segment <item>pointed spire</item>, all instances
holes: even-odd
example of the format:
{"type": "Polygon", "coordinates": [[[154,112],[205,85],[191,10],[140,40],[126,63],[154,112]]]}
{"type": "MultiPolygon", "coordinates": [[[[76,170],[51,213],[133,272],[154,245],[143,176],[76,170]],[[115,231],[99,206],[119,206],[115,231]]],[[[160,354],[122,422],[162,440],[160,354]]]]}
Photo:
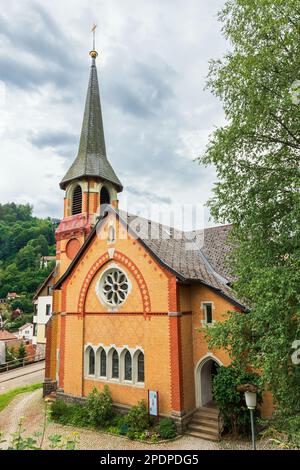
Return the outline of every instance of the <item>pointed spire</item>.
{"type": "Polygon", "coordinates": [[[90,53],[92,60],[90,75],[87,94],[81,133],[78,153],[76,158],[64,177],[60,184],[61,189],[65,189],[66,185],[73,180],[83,177],[97,177],[109,181],[117,186],[119,192],[124,188],[115,173],[107,158],[102,118],[98,80],[96,64],[97,51],[94,48],[90,53]]]}

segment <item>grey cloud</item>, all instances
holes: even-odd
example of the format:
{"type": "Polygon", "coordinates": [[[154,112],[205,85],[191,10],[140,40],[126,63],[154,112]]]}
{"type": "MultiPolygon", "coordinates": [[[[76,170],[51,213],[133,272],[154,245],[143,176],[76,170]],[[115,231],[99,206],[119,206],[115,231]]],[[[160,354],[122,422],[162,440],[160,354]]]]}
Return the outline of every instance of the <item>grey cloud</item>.
{"type": "Polygon", "coordinates": [[[58,148],[66,146],[73,146],[75,151],[75,147],[78,142],[78,136],[71,134],[67,132],[59,131],[55,132],[47,131],[43,131],[45,132],[35,133],[31,134],[29,138],[32,144],[39,148],[45,148],[50,147],[54,148],[58,147],[58,148]]]}
{"type": "Polygon", "coordinates": [[[151,192],[143,190],[138,190],[138,189],[131,186],[126,186],[127,191],[135,196],[140,196],[148,200],[149,202],[154,203],[158,203],[171,204],[172,201],[171,198],[167,197],[160,196],[151,192]]]}
{"type": "Polygon", "coordinates": [[[106,100],[118,107],[124,112],[132,115],[138,118],[148,118],[155,117],[174,96],[172,89],[169,82],[171,77],[175,77],[175,71],[166,64],[158,62],[156,66],[151,66],[145,63],[135,61],[131,62],[129,58],[126,66],[120,67],[120,71],[117,79],[115,75],[115,60],[112,60],[106,73],[110,79],[104,84],[103,89],[106,100]]]}
{"type": "Polygon", "coordinates": [[[62,88],[77,80],[80,72],[75,63],[66,52],[72,48],[69,40],[56,24],[51,15],[40,5],[33,3],[30,6],[29,15],[24,15],[22,27],[20,28],[18,22],[5,20],[4,14],[0,16],[0,33],[10,42],[11,46],[15,49],[16,53],[8,55],[3,49],[0,59],[1,79],[21,88],[28,89],[47,83],[53,83],[62,88]],[[19,57],[18,52],[20,50],[25,51],[33,56],[37,60],[35,64],[30,64],[19,57]]]}

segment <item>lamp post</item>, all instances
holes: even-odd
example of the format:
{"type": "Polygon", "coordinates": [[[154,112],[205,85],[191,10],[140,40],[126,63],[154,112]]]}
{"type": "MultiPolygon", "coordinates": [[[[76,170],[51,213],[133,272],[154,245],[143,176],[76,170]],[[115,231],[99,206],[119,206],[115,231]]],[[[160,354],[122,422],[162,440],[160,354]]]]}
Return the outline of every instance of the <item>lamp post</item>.
{"type": "Polygon", "coordinates": [[[245,394],[245,398],[246,404],[248,408],[250,411],[251,427],[252,437],[252,446],[253,450],[256,450],[256,445],[255,426],[254,415],[254,411],[256,407],[257,400],[257,396],[256,392],[246,391],[245,394]]]}

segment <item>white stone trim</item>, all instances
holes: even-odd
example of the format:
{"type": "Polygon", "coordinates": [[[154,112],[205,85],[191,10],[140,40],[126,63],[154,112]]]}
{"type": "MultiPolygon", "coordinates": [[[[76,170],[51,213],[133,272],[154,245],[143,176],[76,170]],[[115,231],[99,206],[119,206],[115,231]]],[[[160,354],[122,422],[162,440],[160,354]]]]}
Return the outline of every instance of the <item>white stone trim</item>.
{"type": "Polygon", "coordinates": [[[213,319],[215,308],[214,302],[210,300],[206,300],[208,301],[202,301],[200,305],[201,305],[201,310],[203,313],[204,318],[202,320],[201,318],[201,323],[204,327],[204,325],[210,326],[214,324],[215,322],[214,317],[213,319]],[[206,312],[206,308],[205,308],[207,304],[210,304],[212,308],[212,322],[210,323],[207,322],[206,312]]]}
{"type": "Polygon", "coordinates": [[[208,352],[198,361],[196,365],[194,370],[195,392],[195,398],[196,406],[197,408],[202,406],[201,387],[201,372],[202,368],[206,362],[210,360],[214,360],[219,366],[223,366],[223,364],[221,360],[212,353],[208,352]]]}
{"type": "Polygon", "coordinates": [[[96,283],[95,289],[96,293],[96,294],[102,305],[108,309],[108,311],[113,312],[118,311],[118,307],[122,306],[126,303],[127,299],[130,294],[132,290],[132,284],[130,278],[128,274],[119,264],[112,262],[106,268],[101,274],[100,277],[96,283]],[[101,282],[107,272],[111,270],[111,269],[115,269],[121,271],[126,277],[128,285],[128,291],[125,300],[121,303],[118,306],[114,307],[106,303],[104,296],[103,296],[101,288],[102,288],[102,282],[101,282]]]}
{"type": "Polygon", "coordinates": [[[144,355],[144,349],[138,345],[134,348],[130,348],[127,344],[121,347],[117,347],[115,344],[105,345],[102,343],[98,343],[98,345],[92,345],[91,343],[87,343],[84,347],[84,379],[97,381],[107,383],[114,383],[141,388],[145,388],[145,383],[137,381],[138,374],[137,361],[138,355],[140,352],[144,355]],[[132,380],[125,380],[124,376],[125,374],[125,355],[127,351],[131,354],[132,364],[132,380]],[[119,359],[119,378],[112,378],[112,355],[114,350],[117,351],[119,359]],[[100,376],[100,354],[103,349],[106,353],[106,376],[100,376]],[[90,349],[93,349],[95,356],[95,375],[89,375],[89,353],[90,349]]]}

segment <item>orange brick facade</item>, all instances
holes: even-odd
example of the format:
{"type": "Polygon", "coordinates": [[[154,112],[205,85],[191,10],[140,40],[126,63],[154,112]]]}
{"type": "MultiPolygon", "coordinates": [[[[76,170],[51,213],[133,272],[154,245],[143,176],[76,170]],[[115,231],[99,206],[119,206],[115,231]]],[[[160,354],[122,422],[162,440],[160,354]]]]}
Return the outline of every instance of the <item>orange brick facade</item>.
{"type": "MultiPolygon", "coordinates": [[[[209,351],[208,346],[203,334],[199,332],[204,316],[202,304],[206,302],[212,302],[214,321],[222,321],[225,312],[233,308],[230,303],[211,289],[198,283],[190,285],[181,284],[174,275],[159,264],[139,241],[127,233],[126,227],[111,214],[105,224],[91,242],[69,276],[62,285],[61,290],[54,291],[54,314],[47,333],[48,341],[46,352],[46,379],[53,382],[58,381],[58,388],[66,394],[77,397],[86,397],[94,386],[101,390],[106,382],[109,386],[115,403],[128,407],[143,399],[147,401],[148,390],[158,390],[160,414],[179,418],[190,415],[200,404],[199,398],[200,376],[197,372],[205,358],[211,357],[220,364],[227,365],[231,361],[224,351],[209,351]],[[139,348],[144,351],[145,365],[145,378],[143,386],[87,377],[85,370],[85,350],[87,345],[123,348],[139,348]],[[130,280],[131,290],[126,301],[117,311],[111,312],[100,301],[96,293],[97,285],[103,272],[111,265],[121,266],[130,280]],[[108,226],[113,222],[118,235],[113,243],[107,243],[108,226]]],[[[64,240],[58,240],[58,258],[64,270],[71,263],[62,247],[66,245],[64,240]]],[[[262,410],[269,415],[272,409],[269,396],[262,410]]]]}

